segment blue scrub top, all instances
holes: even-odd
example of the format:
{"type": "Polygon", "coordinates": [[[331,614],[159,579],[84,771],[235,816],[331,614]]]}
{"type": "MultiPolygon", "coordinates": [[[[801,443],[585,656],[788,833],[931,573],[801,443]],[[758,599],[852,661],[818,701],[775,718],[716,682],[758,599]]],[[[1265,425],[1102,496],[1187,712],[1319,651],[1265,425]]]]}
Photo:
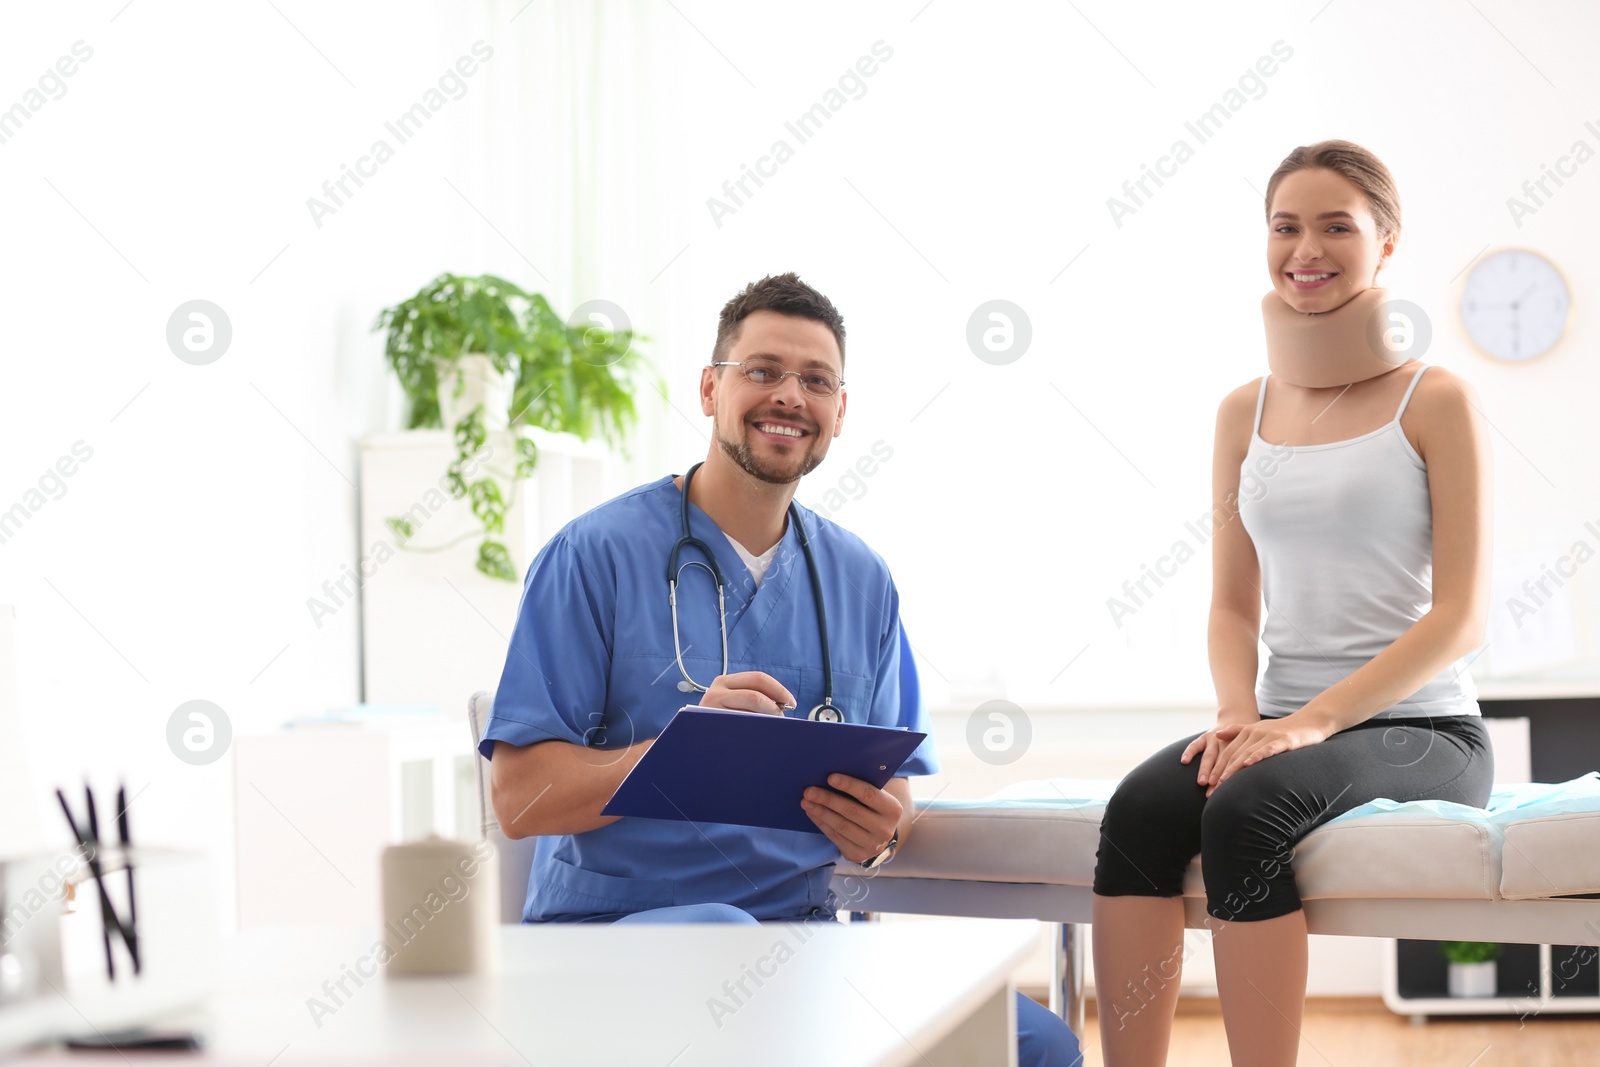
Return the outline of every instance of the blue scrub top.
{"type": "MultiPolygon", "coordinates": [[[[681,493],[668,476],[601,505],[571,522],[542,549],[529,569],[515,630],[480,751],[489,758],[496,740],[519,746],[555,739],[598,749],[622,748],[659,735],[673,714],[700,694],[679,692],[666,580],[667,556],[680,534],[681,493]]],[[[763,920],[830,916],[828,888],[838,849],[819,833],[624,817],[592,832],[539,838],[524,913],[524,921],[608,921],[645,909],[713,902],[734,905],[763,920]]],[[[801,507],[824,592],[833,663],[834,701],[849,721],[929,732],[914,665],[898,612],[898,595],[885,562],[855,535],[801,507]]],[[[730,672],[763,671],[794,693],[802,717],[823,698],[821,655],[815,606],[803,552],[792,520],[759,589],[722,531],[699,507],[690,504],[690,532],[712,548],[725,583],[730,672]]],[[[704,686],[722,671],[715,585],[704,567],[688,567],[678,578],[678,615],[685,667],[704,686]]],[[[899,770],[899,777],[937,772],[931,735],[899,770]]],[[[679,563],[702,556],[686,549],[679,563]]]]}

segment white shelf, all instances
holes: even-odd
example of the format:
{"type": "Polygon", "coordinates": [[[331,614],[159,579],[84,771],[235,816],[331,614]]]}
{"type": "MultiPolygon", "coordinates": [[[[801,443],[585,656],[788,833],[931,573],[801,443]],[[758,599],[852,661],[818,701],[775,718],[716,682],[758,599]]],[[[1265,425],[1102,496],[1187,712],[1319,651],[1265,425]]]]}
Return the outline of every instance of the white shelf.
{"type": "Polygon", "coordinates": [[[1430,1016],[1457,1015],[1506,1015],[1529,1019],[1545,1014],[1600,1013],[1600,989],[1595,996],[1556,996],[1552,946],[1539,945],[1538,990],[1529,990],[1527,996],[1458,997],[1403,997],[1399,990],[1399,942],[1391,939],[1384,954],[1385,964],[1383,999],[1388,1008],[1398,1014],[1411,1016],[1415,1022],[1430,1016]]]}

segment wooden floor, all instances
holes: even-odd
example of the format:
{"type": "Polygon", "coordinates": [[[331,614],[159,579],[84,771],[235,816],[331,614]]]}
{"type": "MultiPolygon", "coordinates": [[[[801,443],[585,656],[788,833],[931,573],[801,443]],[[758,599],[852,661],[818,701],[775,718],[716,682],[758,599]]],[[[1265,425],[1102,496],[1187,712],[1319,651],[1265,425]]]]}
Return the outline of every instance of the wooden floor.
{"type": "MultiPolygon", "coordinates": [[[[1391,1013],[1376,999],[1314,1000],[1307,1005],[1298,1067],[1600,1067],[1600,1016],[1546,1016],[1519,1023],[1517,1019],[1431,1017],[1424,1026],[1413,1025],[1409,1019],[1391,1013]]],[[[1215,1000],[1183,999],[1175,1023],[1168,1063],[1175,1067],[1230,1067],[1227,1041],[1215,1000]]],[[[1084,1036],[1085,1067],[1103,1067],[1092,1000],[1087,1007],[1087,1032],[1084,1036]]]]}

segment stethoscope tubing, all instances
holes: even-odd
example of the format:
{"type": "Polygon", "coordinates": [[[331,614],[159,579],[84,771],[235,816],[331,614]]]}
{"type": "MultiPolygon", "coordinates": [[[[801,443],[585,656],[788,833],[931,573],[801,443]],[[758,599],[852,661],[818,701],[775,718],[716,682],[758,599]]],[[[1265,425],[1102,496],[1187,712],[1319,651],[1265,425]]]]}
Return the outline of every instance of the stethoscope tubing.
{"type": "MultiPolygon", "coordinates": [[[[684,665],[677,609],[677,584],[682,570],[691,566],[702,566],[711,574],[717,590],[719,627],[721,632],[722,674],[728,674],[729,660],[723,573],[708,544],[692,535],[689,522],[689,495],[692,478],[702,464],[696,463],[683,477],[680,520],[681,533],[669,553],[667,576],[676,662],[684,680],[692,691],[703,693],[709,690],[692,679],[684,665]],[[680,564],[680,557],[685,547],[700,552],[706,561],[691,560],[680,564]]],[[[808,718],[823,721],[844,721],[843,712],[833,703],[833,679],[827,618],[820,575],[806,529],[796,504],[791,501],[788,514],[795,525],[805,559],[816,610],[822,663],[824,695],[822,702],[808,712],[808,718]]]]}

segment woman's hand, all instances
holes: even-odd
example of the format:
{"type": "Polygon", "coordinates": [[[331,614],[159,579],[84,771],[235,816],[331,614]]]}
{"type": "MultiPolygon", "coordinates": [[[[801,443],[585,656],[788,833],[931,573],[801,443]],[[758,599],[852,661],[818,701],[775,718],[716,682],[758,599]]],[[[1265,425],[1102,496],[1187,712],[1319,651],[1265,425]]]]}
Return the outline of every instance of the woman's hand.
{"type": "Polygon", "coordinates": [[[1219,780],[1215,775],[1220,769],[1219,758],[1227,746],[1248,723],[1232,722],[1219,724],[1198,737],[1186,748],[1180,759],[1181,763],[1188,764],[1196,754],[1200,755],[1197,779],[1197,785],[1214,787],[1219,780]]]}
{"type": "Polygon", "coordinates": [[[1223,782],[1236,773],[1273,755],[1320,743],[1330,736],[1330,731],[1294,715],[1278,718],[1264,719],[1237,729],[1216,760],[1212,783],[1207,792],[1207,797],[1223,782]]]}

